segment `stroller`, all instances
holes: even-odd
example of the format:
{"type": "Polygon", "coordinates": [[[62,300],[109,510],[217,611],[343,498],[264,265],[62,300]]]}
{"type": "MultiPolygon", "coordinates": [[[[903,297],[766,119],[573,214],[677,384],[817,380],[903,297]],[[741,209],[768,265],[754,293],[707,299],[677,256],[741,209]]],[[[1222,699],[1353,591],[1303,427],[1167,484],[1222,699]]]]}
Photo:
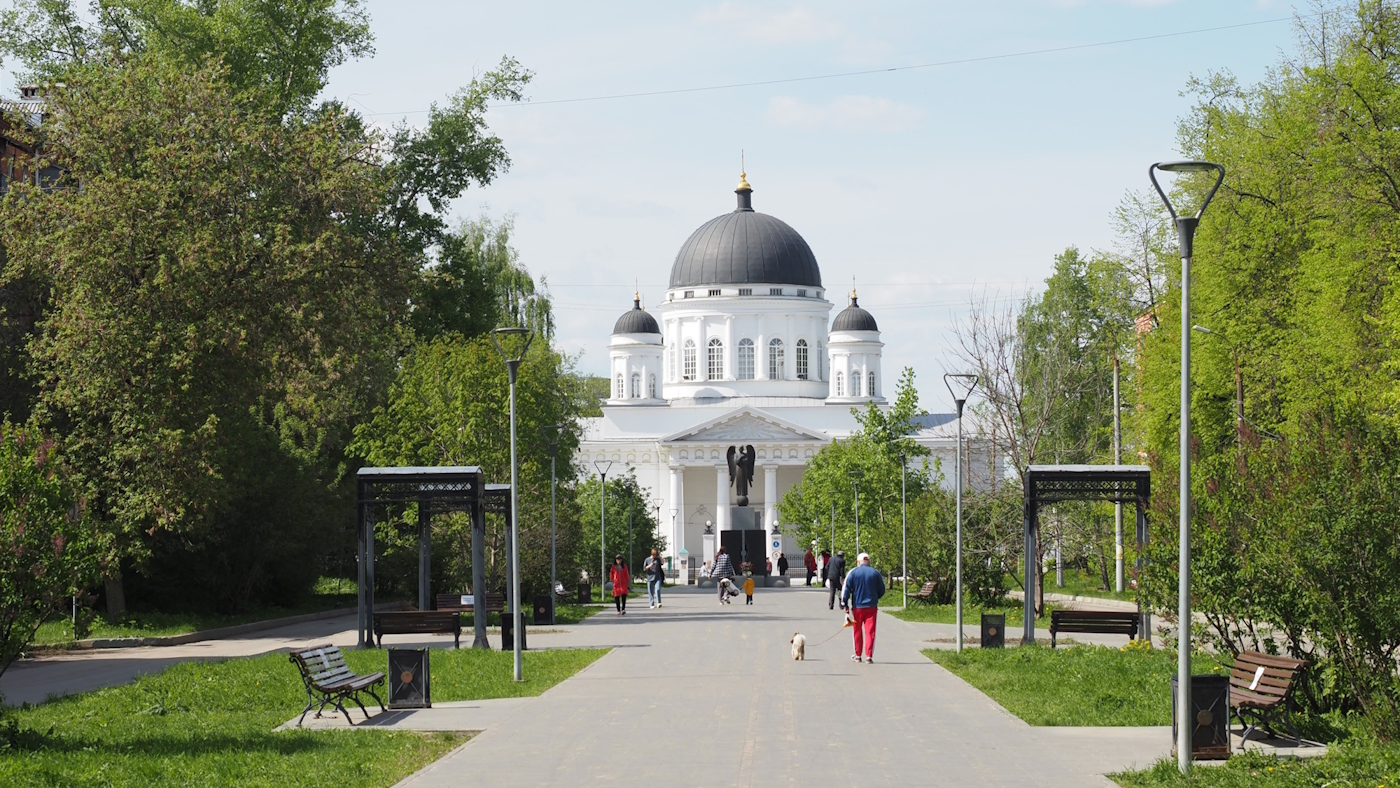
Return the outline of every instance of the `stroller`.
{"type": "Polygon", "coordinates": [[[736,597],[742,593],[741,589],[733,582],[731,578],[725,577],[720,580],[720,586],[724,588],[726,593],[723,600],[726,604],[730,603],[731,598],[736,597]]]}

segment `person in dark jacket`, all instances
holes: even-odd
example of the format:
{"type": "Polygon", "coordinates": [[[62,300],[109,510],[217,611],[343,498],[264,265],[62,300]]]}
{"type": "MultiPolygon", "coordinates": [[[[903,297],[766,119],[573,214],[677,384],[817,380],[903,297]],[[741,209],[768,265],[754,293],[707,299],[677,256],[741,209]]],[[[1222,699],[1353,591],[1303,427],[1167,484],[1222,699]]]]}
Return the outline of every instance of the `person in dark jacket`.
{"type": "Polygon", "coordinates": [[[777,564],[778,574],[781,576],[785,576],[789,568],[789,563],[785,554],[780,554],[777,564]]]}
{"type": "MultiPolygon", "coordinates": [[[[844,551],[838,550],[835,555],[828,563],[826,571],[826,580],[829,586],[829,609],[834,609],[846,577],[844,551]]],[[[841,607],[845,610],[845,602],[843,596],[841,607]]]]}
{"type": "Polygon", "coordinates": [[[664,565],[657,549],[653,548],[650,555],[646,560],[643,567],[646,578],[650,605],[652,609],[661,607],[661,591],[664,584],[665,571],[664,565]]]}
{"type": "Polygon", "coordinates": [[[810,548],[805,552],[804,559],[804,566],[806,570],[806,586],[810,587],[811,581],[817,573],[817,562],[812,550],[810,548]]]}
{"type": "Polygon", "coordinates": [[[853,621],[854,652],[852,659],[860,663],[863,651],[866,663],[872,663],[879,601],[886,592],[883,576],[870,565],[870,556],[862,552],[857,558],[857,566],[849,575],[841,595],[843,610],[849,604],[853,621]]]}
{"type": "Polygon", "coordinates": [[[721,604],[728,602],[727,585],[723,580],[733,578],[735,574],[731,560],[724,547],[720,547],[715,557],[714,565],[710,574],[711,578],[715,581],[718,588],[718,599],[721,604]]]}

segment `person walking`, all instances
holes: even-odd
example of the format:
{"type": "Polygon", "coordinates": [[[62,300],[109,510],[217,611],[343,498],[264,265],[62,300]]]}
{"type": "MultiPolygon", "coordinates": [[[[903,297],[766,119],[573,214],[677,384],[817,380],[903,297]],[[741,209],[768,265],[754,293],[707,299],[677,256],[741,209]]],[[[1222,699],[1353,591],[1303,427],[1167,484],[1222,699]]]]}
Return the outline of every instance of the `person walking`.
{"type": "Polygon", "coordinates": [[[753,593],[755,585],[753,578],[750,574],[746,579],[743,585],[743,589],[746,596],[746,605],[753,605],[753,593]]]}
{"type": "Polygon", "coordinates": [[[612,583],[612,591],[618,615],[625,615],[627,598],[631,580],[630,573],[621,554],[617,554],[614,559],[614,563],[609,569],[609,578],[612,583]]]}
{"type": "Polygon", "coordinates": [[[785,576],[790,566],[785,554],[780,554],[777,563],[778,572],[779,576],[785,576]]]}
{"type": "Polygon", "coordinates": [[[711,578],[715,581],[718,588],[719,603],[728,603],[726,586],[724,580],[733,578],[735,574],[731,560],[725,547],[720,547],[715,557],[713,566],[710,573],[711,578]]]}
{"type": "Polygon", "coordinates": [[[826,581],[829,586],[829,609],[834,609],[838,598],[840,596],[842,610],[847,609],[842,595],[842,585],[846,578],[844,551],[838,550],[835,556],[829,560],[826,570],[826,581]]]}
{"type": "Polygon", "coordinates": [[[854,648],[853,661],[860,662],[864,652],[864,662],[872,665],[879,601],[885,593],[886,587],[882,575],[870,565],[870,557],[866,552],[857,555],[857,567],[848,575],[842,594],[842,608],[849,606],[854,624],[853,629],[854,648]]]}
{"type": "Polygon", "coordinates": [[[644,563],[644,571],[646,578],[649,597],[650,608],[654,609],[662,607],[661,598],[661,590],[664,583],[664,567],[658,550],[653,548],[650,555],[644,563]]]}
{"type": "Polygon", "coordinates": [[[811,548],[807,548],[804,557],[804,566],[806,570],[806,580],[805,585],[810,587],[811,581],[817,573],[817,565],[816,558],[811,548]]]}

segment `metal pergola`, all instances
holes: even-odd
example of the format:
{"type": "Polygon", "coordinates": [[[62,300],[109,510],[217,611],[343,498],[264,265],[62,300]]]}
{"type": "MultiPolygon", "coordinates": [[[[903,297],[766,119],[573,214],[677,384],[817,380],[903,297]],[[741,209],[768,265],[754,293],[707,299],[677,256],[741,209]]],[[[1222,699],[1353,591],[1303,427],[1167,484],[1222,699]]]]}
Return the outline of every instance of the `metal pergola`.
{"type": "MultiPolygon", "coordinates": [[[[484,541],[486,512],[510,515],[510,485],[486,484],[481,469],[475,466],[443,466],[439,467],[388,467],[362,468],[357,472],[358,646],[373,646],[374,572],[375,557],[374,528],[377,507],[382,512],[395,505],[418,505],[419,573],[418,609],[431,609],[431,554],[430,523],[433,515],[454,512],[468,512],[472,525],[472,589],[475,611],[485,608],[484,541]]],[[[486,615],[474,615],[474,648],[489,648],[486,636],[486,615]]],[[[513,592],[508,588],[508,603],[514,605],[513,592]]]]}
{"type": "MultiPolygon", "coordinates": [[[[1148,540],[1146,513],[1150,491],[1150,471],[1147,466],[1131,465],[1031,465],[1024,476],[1024,493],[1025,585],[1023,645],[1034,644],[1036,584],[1039,580],[1038,549],[1039,510],[1042,505],[1070,501],[1099,501],[1134,504],[1136,512],[1136,535],[1139,557],[1148,540]]],[[[1144,612],[1139,600],[1140,632],[1150,640],[1150,612],[1144,612]]]]}

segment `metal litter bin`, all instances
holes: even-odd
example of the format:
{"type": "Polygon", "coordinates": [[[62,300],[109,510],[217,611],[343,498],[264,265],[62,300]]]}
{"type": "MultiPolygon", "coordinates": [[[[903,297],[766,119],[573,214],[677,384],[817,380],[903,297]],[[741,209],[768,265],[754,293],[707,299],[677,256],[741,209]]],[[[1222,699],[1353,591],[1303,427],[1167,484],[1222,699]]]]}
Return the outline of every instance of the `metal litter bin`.
{"type": "Polygon", "coordinates": [[[387,708],[394,709],[430,708],[430,674],[428,649],[388,649],[388,668],[389,696],[387,708]]]}
{"type": "MultiPolygon", "coordinates": [[[[1230,709],[1229,696],[1229,676],[1209,674],[1191,676],[1191,706],[1189,719],[1193,725],[1191,737],[1192,760],[1227,760],[1231,753],[1231,742],[1229,730],[1230,709]]],[[[1176,753],[1178,714],[1177,716],[1178,677],[1174,674],[1171,678],[1172,712],[1172,756],[1176,753]]]]}
{"type": "MultiPolygon", "coordinates": [[[[506,611],[501,614],[502,651],[514,651],[513,630],[513,623],[514,616],[510,611],[506,611]]],[[[520,637],[522,651],[527,649],[526,630],[525,619],[522,615],[520,637]]]]}

